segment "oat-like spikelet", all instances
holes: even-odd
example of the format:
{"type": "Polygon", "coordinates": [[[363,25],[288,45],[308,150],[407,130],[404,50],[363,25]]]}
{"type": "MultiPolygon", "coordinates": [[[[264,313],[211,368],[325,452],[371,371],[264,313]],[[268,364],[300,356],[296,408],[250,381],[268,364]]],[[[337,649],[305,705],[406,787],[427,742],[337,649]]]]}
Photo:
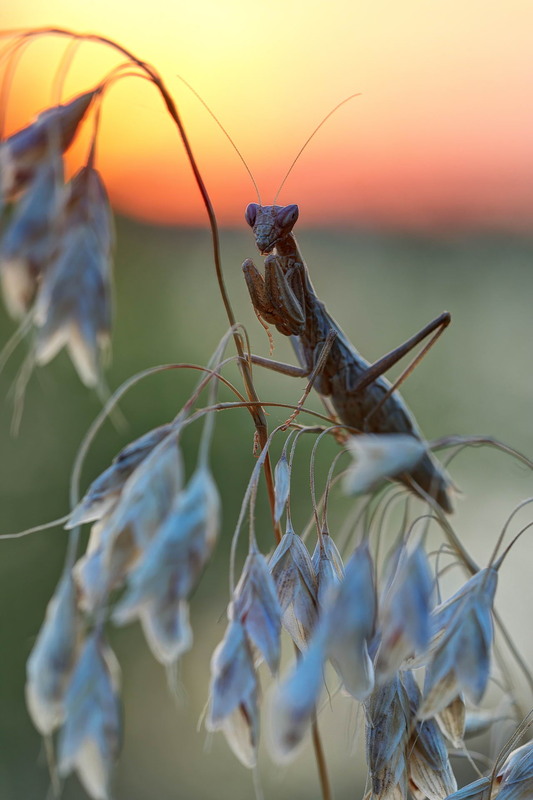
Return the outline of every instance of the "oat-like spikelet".
{"type": "Polygon", "coordinates": [[[248,555],[238,584],[235,591],[231,609],[232,618],[238,619],[242,624],[248,639],[266,662],[272,674],[277,673],[280,658],[281,610],[275,585],[264,556],[254,548],[248,555]]]}
{"type": "Polygon", "coordinates": [[[73,574],[79,593],[79,605],[82,610],[89,613],[93,613],[106,602],[110,591],[120,587],[124,584],[128,573],[137,560],[140,551],[129,529],[123,531],[116,537],[112,528],[108,524],[108,517],[93,523],[86,552],[76,563],[73,568],[73,574]]]}
{"type": "Polygon", "coordinates": [[[92,482],[81,501],[72,512],[68,522],[65,526],[68,530],[81,524],[98,520],[108,514],[117,503],[126,481],[138,466],[171,431],[171,425],[167,424],[158,427],[145,434],[123,448],[113,460],[111,465],[92,482]]]}
{"type": "Polygon", "coordinates": [[[366,434],[352,437],[348,441],[348,446],[355,459],[354,465],[347,471],[344,481],[344,491],[349,494],[358,494],[365,493],[375,488],[384,480],[409,471],[419,462],[427,451],[427,446],[423,441],[410,435],[396,434],[366,434]]]}
{"type": "Polygon", "coordinates": [[[40,113],[31,124],[15,133],[0,143],[0,194],[5,202],[14,202],[32,180],[36,169],[53,152],[58,154],[67,150],[74,138],[81,122],[94,99],[102,90],[98,88],[75,97],[69,103],[50,108],[40,113]]]}
{"type": "Polygon", "coordinates": [[[464,746],[466,711],[464,700],[461,693],[434,717],[444,735],[452,744],[455,748],[459,749],[464,746]]]}
{"type": "Polygon", "coordinates": [[[499,792],[497,796],[498,800],[530,800],[533,796],[533,742],[529,742],[511,752],[507,758],[502,768],[498,773],[497,778],[500,788],[499,792]]]}
{"type": "Polygon", "coordinates": [[[408,768],[406,747],[409,735],[409,729],[412,717],[408,695],[398,674],[391,681],[376,688],[365,704],[367,725],[366,730],[367,759],[372,788],[372,800],[406,800],[408,784],[408,768]]]}
{"type": "Polygon", "coordinates": [[[344,567],[341,556],[333,540],[327,530],[323,530],[321,535],[318,539],[312,558],[313,567],[317,577],[317,596],[319,608],[322,610],[328,607],[331,598],[335,593],[344,578],[344,567]]]}
{"type": "Polygon", "coordinates": [[[380,605],[378,625],[380,636],[380,642],[375,661],[376,672],[380,680],[387,680],[391,678],[407,656],[423,652],[430,641],[430,616],[433,587],[433,579],[424,549],[420,543],[410,551],[403,545],[395,555],[395,568],[387,583],[380,605]]]}
{"type": "Polygon", "coordinates": [[[279,762],[287,762],[295,757],[315,715],[317,705],[324,683],[323,671],[326,658],[325,637],[319,633],[314,635],[310,645],[282,683],[275,687],[270,695],[268,724],[269,736],[269,748],[275,760],[279,762]]]}
{"type": "Polygon", "coordinates": [[[64,198],[63,166],[61,158],[53,155],[36,168],[35,176],[28,189],[14,210],[2,238],[0,249],[0,276],[5,303],[8,311],[14,319],[20,319],[30,310],[36,294],[39,281],[57,247],[58,221],[64,198]]]}
{"type": "Polygon", "coordinates": [[[166,664],[172,663],[192,645],[192,635],[188,622],[188,609],[186,601],[196,586],[215,546],[220,525],[220,502],[217,489],[208,468],[203,465],[198,468],[184,491],[177,495],[173,504],[139,563],[129,576],[127,591],[115,610],[113,618],[116,623],[123,624],[139,616],[149,644],[156,658],[166,664]]]}
{"type": "Polygon", "coordinates": [[[290,470],[285,451],[284,449],[282,454],[275,467],[275,505],[274,518],[277,523],[281,518],[289,496],[290,486],[290,470]]]}
{"type": "Polygon", "coordinates": [[[80,377],[87,386],[96,386],[100,378],[100,352],[109,344],[111,325],[111,259],[114,235],[111,211],[105,188],[97,171],[90,165],[79,171],[71,182],[56,254],[50,263],[42,282],[35,305],[35,322],[38,328],[35,350],[36,363],[46,364],[66,345],[80,377]]]}
{"type": "Polygon", "coordinates": [[[96,800],[107,800],[112,767],[118,755],[121,737],[120,713],[118,696],[119,668],[113,653],[103,640],[100,632],[95,631],[86,639],[65,698],[65,724],[60,734],[58,748],[58,764],[60,773],[64,776],[75,770],[89,795],[96,800]]]}
{"type": "Polygon", "coordinates": [[[299,536],[289,529],[284,535],[270,559],[269,567],[276,586],[282,613],[282,623],[300,651],[306,648],[317,621],[317,580],[309,552],[299,536]]]}
{"type": "Polygon", "coordinates": [[[429,649],[430,657],[426,675],[425,696],[418,714],[421,719],[428,719],[438,713],[463,691],[471,701],[477,705],[483,696],[489,677],[493,633],[492,618],[492,606],[497,584],[497,572],[493,569],[484,569],[479,572],[464,585],[453,597],[435,609],[432,620],[434,635],[429,649]]]}
{"type": "Polygon", "coordinates": [[[79,558],[72,570],[73,577],[79,592],[79,606],[84,612],[92,613],[105,599],[109,591],[112,587],[105,561],[101,534],[105,524],[105,519],[93,524],[85,554],[79,558]]]}
{"type": "Polygon", "coordinates": [[[82,622],[76,606],[76,588],[71,577],[68,573],[60,581],[55,592],[48,605],[45,619],[27,663],[26,699],[29,711],[35,725],[42,735],[48,735],[61,723],[65,715],[64,702],[66,688],[76,661],[82,630],[82,622]]]}
{"type": "Polygon", "coordinates": [[[242,624],[234,618],[229,623],[223,640],[214,651],[211,663],[211,679],[209,708],[206,720],[206,728],[210,731],[222,730],[234,753],[246,767],[255,767],[257,760],[257,750],[259,738],[259,687],[253,663],[253,654],[242,624]]]}
{"type": "Polygon", "coordinates": [[[140,550],[147,546],[169,512],[176,497],[182,488],[183,470],[182,460],[176,433],[163,439],[138,465],[124,483],[119,500],[108,517],[106,528],[102,533],[110,553],[114,542],[122,532],[131,534],[140,550]]]}
{"type": "MultiPolygon", "coordinates": [[[[418,721],[411,732],[411,736],[407,745],[407,756],[410,790],[415,800],[443,800],[452,792],[456,790],[457,784],[449,760],[444,738],[435,720],[418,721]]],[[[415,717],[421,698],[420,691],[410,671],[404,671],[401,676],[402,682],[408,694],[411,708],[411,717],[415,717]]]]}
{"type": "Polygon", "coordinates": [[[344,578],[325,613],[322,623],[325,627],[326,649],[329,659],[342,679],[344,687],[354,698],[361,700],[367,698],[374,685],[374,672],[368,651],[368,645],[374,633],[377,610],[373,562],[366,542],[357,547],[346,565],[344,578]]]}

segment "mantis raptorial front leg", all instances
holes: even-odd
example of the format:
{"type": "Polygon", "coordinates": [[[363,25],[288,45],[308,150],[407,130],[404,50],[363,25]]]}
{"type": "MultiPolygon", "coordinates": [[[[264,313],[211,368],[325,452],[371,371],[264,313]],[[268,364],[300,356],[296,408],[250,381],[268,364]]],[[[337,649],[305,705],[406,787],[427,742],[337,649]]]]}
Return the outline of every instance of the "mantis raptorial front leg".
{"type": "MultiPolygon", "coordinates": [[[[263,255],[267,254],[264,278],[249,259],[243,267],[253,305],[259,317],[272,324],[284,335],[291,336],[302,369],[252,356],[252,361],[285,374],[307,377],[312,374],[314,388],[319,392],[327,407],[346,426],[360,431],[381,434],[399,433],[422,438],[415,420],[396,390],[439,337],[450,321],[450,315],[445,312],[404,343],[371,365],[359,354],[317,296],[292,231],[298,216],[298,206],[263,206],[253,203],[246,210],[246,220],[253,230],[258,248],[263,255]],[[432,338],[392,386],[384,377],[384,373],[427,337],[432,338]],[[324,350],[330,331],[335,331],[336,335],[324,350]]],[[[427,453],[410,473],[397,478],[424,497],[431,494],[445,511],[452,509],[449,491],[450,481],[442,467],[427,453]]]]}
{"type": "Polygon", "coordinates": [[[267,322],[274,325],[285,336],[298,335],[302,332],[305,322],[305,312],[302,288],[296,283],[296,292],[289,279],[290,275],[296,274],[296,268],[293,264],[289,267],[282,265],[281,259],[274,255],[270,255],[265,260],[265,277],[261,274],[251,259],[246,259],[242,266],[245,278],[256,314],[261,317],[267,322]]]}
{"type": "MultiPolygon", "coordinates": [[[[305,297],[301,277],[304,267],[293,259],[270,255],[265,260],[265,278],[249,258],[242,264],[245,277],[256,313],[272,324],[285,335],[299,336],[304,329],[307,321],[305,314],[305,297]]],[[[436,342],[451,321],[451,314],[444,312],[408,340],[367,367],[356,382],[349,388],[352,393],[362,392],[430,335],[434,333],[431,339],[407,367],[365,419],[366,424],[392,394],[405,380],[436,342]]],[[[326,351],[326,340],[315,349],[313,366],[302,368],[258,356],[252,356],[253,363],[293,377],[309,377],[311,373],[320,374],[319,363],[323,369],[334,338],[328,342],[326,351]]],[[[331,325],[329,330],[335,330],[335,326],[331,325]]]]}

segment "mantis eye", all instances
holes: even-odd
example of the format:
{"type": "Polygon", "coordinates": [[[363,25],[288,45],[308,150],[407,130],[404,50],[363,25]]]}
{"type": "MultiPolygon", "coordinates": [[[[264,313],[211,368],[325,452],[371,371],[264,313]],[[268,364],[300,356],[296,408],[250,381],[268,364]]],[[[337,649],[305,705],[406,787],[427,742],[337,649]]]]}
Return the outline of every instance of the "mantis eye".
{"type": "Polygon", "coordinates": [[[245,213],[245,218],[247,223],[252,227],[254,226],[257,214],[257,210],[259,209],[259,205],[255,203],[250,203],[247,207],[245,213]]]}
{"type": "Polygon", "coordinates": [[[299,209],[297,205],[293,204],[284,207],[280,213],[278,220],[280,225],[285,228],[286,227],[292,228],[292,227],[296,222],[298,218],[299,214],[299,209]]]}

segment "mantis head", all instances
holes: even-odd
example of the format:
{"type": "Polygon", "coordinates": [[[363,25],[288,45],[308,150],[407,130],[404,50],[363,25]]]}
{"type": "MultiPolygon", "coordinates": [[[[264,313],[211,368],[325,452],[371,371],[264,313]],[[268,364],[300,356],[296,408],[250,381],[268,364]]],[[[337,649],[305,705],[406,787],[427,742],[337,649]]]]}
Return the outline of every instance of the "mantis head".
{"type": "Polygon", "coordinates": [[[262,206],[256,203],[250,203],[247,207],[245,214],[245,219],[252,229],[254,234],[257,246],[261,254],[264,255],[272,252],[278,242],[290,234],[299,216],[299,210],[297,205],[293,204],[285,206],[262,206]]]}

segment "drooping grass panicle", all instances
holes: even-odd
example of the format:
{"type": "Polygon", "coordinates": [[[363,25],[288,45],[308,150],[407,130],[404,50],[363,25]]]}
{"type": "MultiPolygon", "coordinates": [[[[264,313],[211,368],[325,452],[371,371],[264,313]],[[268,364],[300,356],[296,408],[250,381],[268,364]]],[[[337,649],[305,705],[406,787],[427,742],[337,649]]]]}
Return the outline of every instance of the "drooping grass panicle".
{"type": "Polygon", "coordinates": [[[33,721],[40,733],[46,736],[50,735],[65,718],[65,694],[78,654],[83,628],[83,624],[77,608],[76,590],[74,582],[70,574],[66,572],[61,578],[53,596],[48,605],[45,619],[27,663],[26,701],[33,721]]]}
{"type": "Polygon", "coordinates": [[[121,740],[121,718],[118,699],[119,669],[115,656],[105,641],[101,630],[97,628],[85,640],[69,686],[65,696],[65,723],[60,734],[58,746],[58,764],[60,774],[64,776],[75,770],[88,793],[95,800],[108,800],[110,793],[111,772],[119,752],[121,740]]]}
{"type": "Polygon", "coordinates": [[[242,624],[237,620],[230,620],[223,640],[213,654],[211,665],[210,703],[206,720],[206,728],[210,731],[222,730],[233,751],[245,766],[254,767],[257,760],[257,750],[259,738],[259,714],[258,709],[259,687],[253,661],[253,655],[242,624]]]}

